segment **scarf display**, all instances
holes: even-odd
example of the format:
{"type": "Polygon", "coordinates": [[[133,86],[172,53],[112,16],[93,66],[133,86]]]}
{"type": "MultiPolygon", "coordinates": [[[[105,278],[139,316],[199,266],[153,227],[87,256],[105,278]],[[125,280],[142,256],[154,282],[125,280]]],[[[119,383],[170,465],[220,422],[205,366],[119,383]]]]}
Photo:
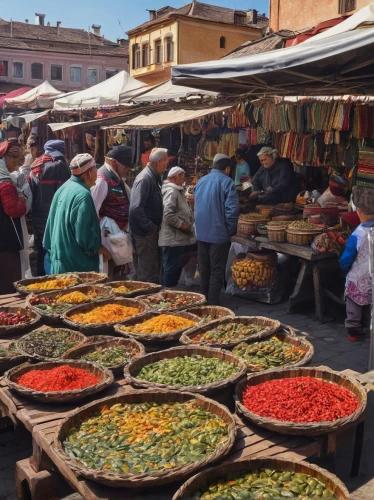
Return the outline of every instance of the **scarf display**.
{"type": "Polygon", "coordinates": [[[357,167],[356,180],[355,184],[358,186],[374,188],[374,149],[366,147],[361,147],[359,150],[358,166],[357,167]]]}

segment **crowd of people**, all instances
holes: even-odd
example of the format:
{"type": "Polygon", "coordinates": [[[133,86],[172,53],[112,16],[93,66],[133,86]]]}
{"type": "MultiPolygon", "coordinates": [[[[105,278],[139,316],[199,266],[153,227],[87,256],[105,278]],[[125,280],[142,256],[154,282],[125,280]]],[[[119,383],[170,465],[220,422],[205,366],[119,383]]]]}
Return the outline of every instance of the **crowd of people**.
{"type": "MultiPolygon", "coordinates": [[[[130,189],[126,182],[127,173],[134,168],[131,147],[116,146],[106,154],[104,164],[98,169],[95,161],[90,154],[77,154],[68,166],[64,141],[52,140],[45,143],[43,155],[36,157],[35,144],[30,140],[28,161],[19,169],[20,147],[16,141],[6,141],[0,144],[0,294],[13,292],[13,282],[25,277],[30,268],[28,257],[28,235],[25,217],[31,210],[35,249],[37,253],[36,275],[100,270],[100,260],[108,262],[108,273],[112,279],[119,268],[127,274],[133,269],[132,278],[171,287],[177,286],[186,255],[191,255],[196,246],[201,291],[209,304],[217,304],[224,281],[225,271],[232,236],[236,234],[240,208],[237,188],[245,181],[252,181],[253,190],[248,200],[264,204],[294,201],[300,187],[292,167],[286,159],[278,158],[276,149],[265,147],[258,152],[261,168],[253,175],[242,150],[236,150],[236,173],[232,176],[232,160],[224,154],[216,154],[210,172],[198,181],[194,193],[194,214],[184,195],[185,170],[177,166],[168,169],[168,149],[154,147],[154,141],[148,140],[146,152],[142,157],[142,168],[130,189]]],[[[358,338],[367,322],[371,301],[371,281],[369,272],[367,235],[374,222],[374,205],[372,192],[366,188],[357,188],[353,192],[361,224],[350,238],[340,263],[347,276],[347,330],[352,341],[358,338]]]]}

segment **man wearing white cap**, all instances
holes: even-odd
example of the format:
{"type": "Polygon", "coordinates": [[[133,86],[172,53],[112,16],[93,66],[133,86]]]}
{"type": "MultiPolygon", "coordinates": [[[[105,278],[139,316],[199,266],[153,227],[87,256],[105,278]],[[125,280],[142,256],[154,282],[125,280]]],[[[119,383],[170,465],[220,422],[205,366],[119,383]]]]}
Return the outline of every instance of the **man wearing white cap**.
{"type": "Polygon", "coordinates": [[[205,295],[208,302],[213,305],[218,305],[220,292],[224,281],[224,274],[232,236],[236,234],[239,215],[239,199],[234,181],[230,178],[231,168],[231,161],[229,157],[223,154],[218,154],[214,157],[211,174],[201,178],[197,183],[194,194],[195,208],[195,221],[196,237],[198,245],[198,263],[201,293],[205,295]]]}
{"type": "Polygon", "coordinates": [[[193,218],[183,191],[183,185],[185,178],[185,171],[181,168],[177,166],[172,168],[169,172],[167,180],[163,183],[162,190],[164,212],[163,213],[163,219],[159,236],[159,245],[163,250],[163,286],[172,287],[177,285],[179,276],[179,262],[185,247],[192,244],[196,241],[192,230],[193,218]]]}

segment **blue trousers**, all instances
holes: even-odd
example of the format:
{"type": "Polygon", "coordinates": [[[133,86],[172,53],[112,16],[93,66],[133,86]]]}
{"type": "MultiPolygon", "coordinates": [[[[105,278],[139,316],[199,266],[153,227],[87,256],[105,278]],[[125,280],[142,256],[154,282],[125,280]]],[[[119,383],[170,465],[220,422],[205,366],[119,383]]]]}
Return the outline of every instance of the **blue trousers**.
{"type": "Polygon", "coordinates": [[[169,287],[176,286],[178,283],[180,267],[179,263],[185,247],[183,246],[176,246],[174,247],[162,247],[163,251],[163,286],[169,287]]]}

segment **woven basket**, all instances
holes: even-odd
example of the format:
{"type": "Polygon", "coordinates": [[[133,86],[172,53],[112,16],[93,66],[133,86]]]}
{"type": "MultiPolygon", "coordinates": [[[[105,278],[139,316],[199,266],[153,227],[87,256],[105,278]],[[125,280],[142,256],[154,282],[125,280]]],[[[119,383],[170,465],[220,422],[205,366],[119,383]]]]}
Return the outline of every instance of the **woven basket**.
{"type": "Polygon", "coordinates": [[[311,239],[313,239],[317,236],[323,232],[322,228],[320,229],[304,231],[299,230],[295,230],[287,228],[286,232],[287,236],[287,242],[293,244],[301,246],[308,246],[311,239]]]}
{"type": "Polygon", "coordinates": [[[257,229],[259,224],[264,224],[267,222],[267,218],[264,217],[263,219],[255,220],[251,221],[245,220],[239,217],[237,228],[237,233],[246,236],[256,235],[257,233],[257,229]]]}
{"type": "Polygon", "coordinates": [[[76,410],[63,420],[60,425],[53,445],[56,452],[69,468],[86,478],[112,487],[146,488],[150,486],[158,486],[176,481],[180,481],[207,465],[215,462],[227,454],[234,444],[236,436],[236,426],[234,418],[226,408],[212,400],[196,394],[178,392],[156,391],[135,391],[129,394],[101,399],[76,410]],[[138,475],[110,473],[103,470],[89,469],[80,462],[71,458],[63,449],[62,444],[70,429],[99,410],[105,405],[110,406],[120,403],[138,404],[147,401],[153,401],[157,403],[172,402],[182,403],[194,400],[204,410],[220,416],[228,425],[228,440],[205,459],[176,468],[163,470],[152,474],[142,473],[138,475]]]}
{"type": "MultiPolygon", "coordinates": [[[[51,311],[43,310],[32,304],[33,299],[53,299],[57,297],[61,294],[65,294],[64,295],[73,291],[79,291],[85,294],[91,291],[99,293],[101,296],[101,300],[112,297],[115,297],[115,293],[110,287],[101,285],[81,285],[74,288],[74,290],[62,291],[47,292],[40,294],[36,296],[33,294],[28,295],[26,299],[26,307],[34,312],[39,314],[44,322],[47,324],[56,324],[61,322],[62,317],[63,313],[55,313],[51,311]]],[[[68,310],[76,306],[72,305],[67,308],[68,310]]],[[[91,303],[97,300],[95,299],[85,303],[91,303]]]]}
{"type": "Polygon", "coordinates": [[[102,391],[110,386],[115,381],[111,371],[102,369],[99,365],[85,361],[75,361],[67,360],[65,361],[45,362],[32,365],[24,365],[18,366],[7,371],[4,376],[4,380],[10,389],[27,398],[43,402],[54,403],[58,404],[80,400],[91,395],[102,391]],[[21,386],[15,381],[23,374],[33,370],[48,370],[60,366],[67,366],[84,369],[97,376],[101,376],[101,381],[94,385],[83,389],[55,392],[42,392],[21,386]]]}
{"type": "Polygon", "coordinates": [[[281,323],[280,328],[278,331],[279,333],[283,333],[289,336],[295,336],[296,334],[295,329],[292,327],[288,325],[281,323]]]}
{"type": "MultiPolygon", "coordinates": [[[[308,341],[301,337],[291,336],[281,332],[279,332],[273,335],[283,343],[291,344],[296,347],[299,347],[307,351],[304,356],[301,360],[297,362],[293,362],[277,367],[278,369],[292,367],[305,366],[309,364],[313,357],[314,353],[314,348],[312,344],[308,341]]],[[[248,367],[248,373],[260,373],[262,374],[270,371],[274,371],[275,367],[270,369],[264,370],[254,370],[248,367]]],[[[250,346],[255,346],[257,343],[251,343],[250,346]]],[[[274,337],[270,337],[264,340],[270,340],[274,337]]],[[[246,362],[245,358],[241,358],[245,364],[246,362]]],[[[235,355],[239,357],[236,353],[235,355]]]]}
{"type": "Polygon", "coordinates": [[[31,279],[25,279],[18,281],[13,284],[15,288],[19,293],[24,294],[28,294],[32,293],[35,295],[48,292],[55,291],[61,291],[65,290],[70,289],[83,283],[82,279],[78,275],[74,273],[70,273],[68,274],[48,275],[46,276],[30,278],[31,279]],[[27,286],[36,283],[44,282],[50,280],[67,278],[70,277],[75,277],[78,282],[63,289],[53,290],[31,290],[27,289],[27,286]]]}
{"type": "Polygon", "coordinates": [[[257,228],[257,231],[259,235],[266,236],[268,235],[267,226],[268,225],[263,224],[259,224],[257,228]]]}
{"type": "Polygon", "coordinates": [[[79,306],[70,309],[63,314],[63,321],[68,325],[81,331],[86,334],[99,334],[112,331],[114,326],[118,321],[103,323],[96,323],[88,324],[75,321],[71,319],[71,315],[88,312],[97,307],[104,305],[113,303],[129,307],[133,307],[139,309],[139,313],[135,316],[138,316],[149,310],[148,306],[138,300],[126,298],[114,299],[109,299],[79,306]]]}
{"type": "Polygon", "coordinates": [[[0,326],[0,337],[7,337],[10,335],[17,335],[34,328],[37,326],[41,319],[39,314],[21,307],[13,306],[9,307],[5,306],[0,306],[0,312],[11,313],[16,313],[19,311],[24,314],[31,318],[31,320],[29,323],[25,323],[14,325],[0,326]]]}
{"type": "Polygon", "coordinates": [[[16,354],[13,356],[0,357],[0,376],[1,376],[8,370],[25,362],[27,359],[26,357],[20,354],[16,354]]]}
{"type": "MultiPolygon", "coordinates": [[[[111,338],[113,339],[106,340],[93,344],[86,344],[78,346],[64,353],[61,359],[67,359],[80,360],[82,356],[92,352],[96,351],[98,347],[105,348],[115,346],[122,346],[131,348],[136,350],[136,355],[131,359],[135,359],[145,355],[145,350],[143,345],[133,339],[129,339],[111,338]]],[[[118,365],[106,367],[102,365],[98,362],[94,362],[104,369],[111,370],[114,375],[122,374],[124,367],[132,360],[130,360],[118,365]]]]}
{"type": "Polygon", "coordinates": [[[203,325],[187,330],[181,337],[180,342],[187,345],[199,345],[209,347],[224,348],[229,349],[234,347],[240,343],[248,341],[253,341],[265,338],[270,336],[277,332],[280,327],[280,322],[269,318],[258,316],[234,316],[236,317],[231,317],[214,320],[203,325]],[[200,334],[215,328],[222,324],[234,324],[241,323],[246,325],[253,324],[266,327],[268,329],[255,334],[240,338],[240,339],[228,341],[224,343],[205,343],[197,344],[192,341],[194,337],[200,334]]]}
{"type": "MultiPolygon", "coordinates": [[[[54,362],[58,360],[57,358],[52,358],[46,357],[42,355],[35,351],[31,351],[27,346],[27,342],[30,336],[32,336],[33,332],[31,332],[20,339],[16,342],[16,346],[18,351],[23,355],[29,359],[45,362],[54,362]]],[[[57,330],[66,333],[68,333],[70,337],[77,341],[76,346],[80,345],[87,339],[82,333],[68,329],[64,328],[55,328],[57,329],[43,327],[42,330],[46,330],[52,332],[57,330]]]]}
{"type": "Polygon", "coordinates": [[[257,205],[256,208],[265,218],[269,218],[269,217],[273,210],[275,206],[273,205],[257,205]]]}
{"type": "Polygon", "coordinates": [[[200,305],[205,303],[206,299],[204,295],[197,293],[181,291],[173,291],[167,290],[159,293],[145,296],[140,299],[153,311],[167,313],[174,311],[179,311],[184,310],[189,307],[200,305]],[[159,306],[153,307],[151,305],[152,300],[158,302],[168,298],[179,297],[185,297],[189,299],[191,303],[182,304],[178,306],[168,308],[158,307],[159,306]]]}
{"type": "Polygon", "coordinates": [[[268,225],[267,228],[267,234],[269,241],[278,242],[282,242],[286,241],[286,226],[275,226],[273,227],[268,225]]]}
{"type": "Polygon", "coordinates": [[[238,357],[229,352],[220,349],[216,349],[199,347],[177,347],[159,352],[148,354],[139,359],[133,361],[125,367],[124,374],[129,383],[137,388],[160,388],[166,390],[196,392],[207,396],[226,389],[234,384],[241,378],[245,376],[247,369],[245,363],[238,357]],[[137,378],[141,369],[148,365],[164,359],[171,359],[184,356],[191,356],[193,355],[200,355],[207,358],[217,358],[223,361],[229,362],[238,367],[238,372],[222,380],[213,383],[195,386],[168,385],[151,382],[137,378]]]}
{"type": "Polygon", "coordinates": [[[110,340],[118,340],[118,337],[114,336],[106,335],[92,335],[94,336],[85,337],[87,338],[83,341],[82,345],[91,345],[99,343],[110,340]]]}
{"type": "MultiPolygon", "coordinates": [[[[94,272],[77,272],[73,273],[70,274],[73,274],[78,275],[81,280],[82,280],[83,284],[89,285],[100,284],[104,283],[108,281],[108,275],[104,273],[94,272]]],[[[66,273],[69,274],[71,273],[66,273]]]]}
{"type": "Polygon", "coordinates": [[[339,500],[349,500],[350,495],[344,484],[334,475],[318,466],[304,461],[292,460],[285,460],[277,458],[259,457],[254,458],[248,458],[228,463],[205,470],[199,473],[188,480],[181,486],[173,496],[172,500],[185,500],[193,498],[195,493],[200,490],[204,491],[214,484],[220,479],[228,476],[245,474],[252,470],[263,469],[267,469],[279,471],[286,471],[300,473],[309,475],[322,483],[334,493],[339,500]]]}
{"type": "Polygon", "coordinates": [[[220,306],[193,306],[186,309],[185,312],[193,314],[197,316],[201,319],[200,323],[207,323],[206,316],[210,316],[212,320],[224,318],[229,317],[235,317],[235,313],[231,310],[227,308],[220,306]]]}
{"type": "Polygon", "coordinates": [[[155,293],[161,290],[163,286],[150,283],[146,282],[134,281],[117,281],[108,283],[108,286],[112,287],[112,288],[117,296],[126,297],[135,297],[148,294],[155,293]],[[117,292],[116,289],[122,286],[126,286],[131,291],[126,293],[117,292]]]}
{"type": "Polygon", "coordinates": [[[346,425],[351,424],[358,419],[365,409],[367,404],[367,395],[365,390],[360,383],[351,378],[333,371],[325,367],[319,367],[307,368],[298,367],[267,371],[267,373],[256,374],[248,376],[248,380],[239,381],[235,389],[235,404],[237,413],[242,416],[250,422],[270,430],[284,434],[314,436],[320,435],[336,431],[346,425]],[[242,393],[248,385],[257,385],[266,381],[293,377],[312,377],[336,384],[352,392],[358,399],[360,404],[358,409],[349,416],[332,421],[309,423],[304,423],[284,422],[269,418],[259,416],[249,411],[242,403],[242,393]]]}
{"type": "MultiPolygon", "coordinates": [[[[116,332],[122,336],[135,338],[145,344],[152,344],[162,342],[170,342],[179,340],[184,331],[188,330],[188,327],[176,330],[172,332],[164,333],[145,334],[141,333],[124,330],[123,327],[131,327],[137,325],[160,315],[158,312],[148,312],[140,316],[132,318],[114,327],[116,332]]],[[[180,311],[178,312],[170,312],[171,315],[194,321],[199,324],[199,317],[186,311],[180,311]]],[[[168,311],[162,314],[169,314],[168,311]]]]}

